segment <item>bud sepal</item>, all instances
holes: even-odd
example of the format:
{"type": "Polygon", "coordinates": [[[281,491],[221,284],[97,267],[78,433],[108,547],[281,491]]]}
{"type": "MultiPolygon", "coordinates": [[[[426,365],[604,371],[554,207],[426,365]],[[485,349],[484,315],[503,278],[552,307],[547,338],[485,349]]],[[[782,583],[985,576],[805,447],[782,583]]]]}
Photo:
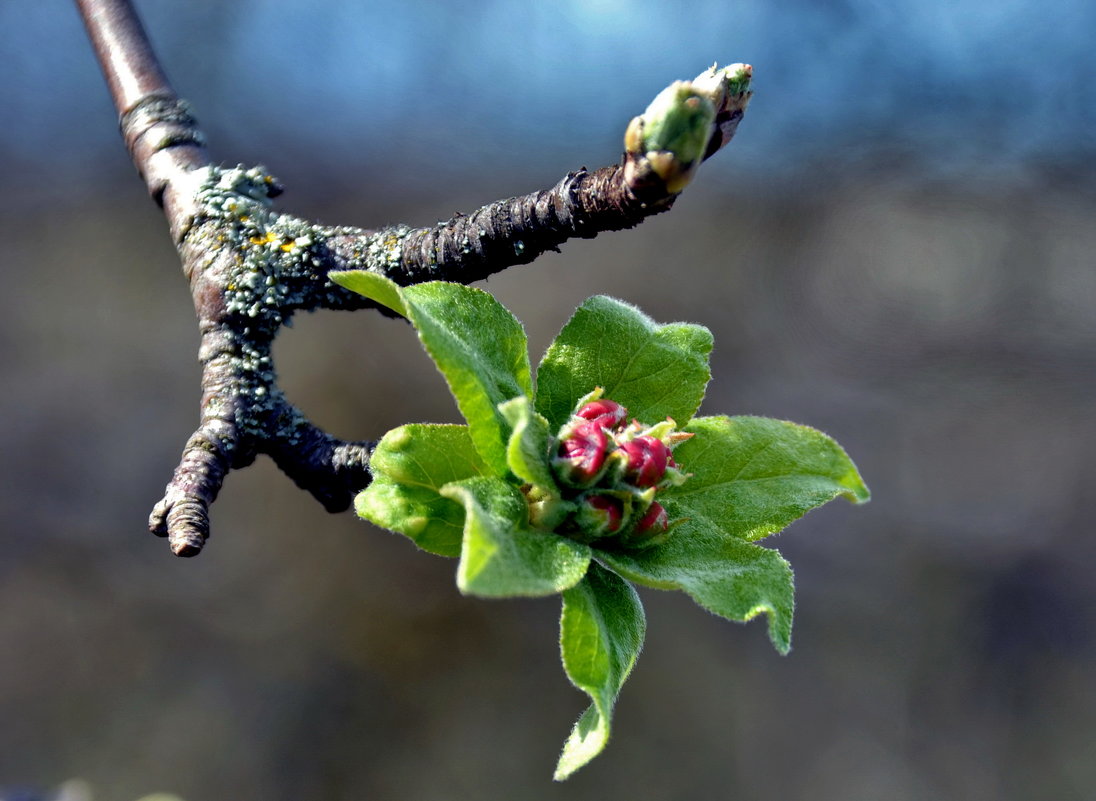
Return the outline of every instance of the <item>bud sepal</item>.
{"type": "Polygon", "coordinates": [[[574,502],[565,500],[552,488],[535,485],[526,484],[521,489],[529,508],[529,521],[531,526],[537,529],[545,531],[554,531],[563,525],[565,521],[575,513],[576,507],[574,502]]]}

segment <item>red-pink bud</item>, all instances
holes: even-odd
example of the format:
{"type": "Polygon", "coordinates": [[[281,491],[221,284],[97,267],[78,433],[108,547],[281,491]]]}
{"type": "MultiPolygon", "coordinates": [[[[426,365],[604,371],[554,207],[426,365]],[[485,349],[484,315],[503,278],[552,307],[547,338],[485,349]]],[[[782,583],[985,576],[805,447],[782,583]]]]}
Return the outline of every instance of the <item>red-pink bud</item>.
{"type": "Polygon", "coordinates": [[[553,461],[557,473],[563,481],[574,486],[589,486],[599,478],[604,469],[608,446],[608,439],[602,427],[595,422],[585,422],[576,426],[567,433],[560,443],[557,458],[553,461]]]}
{"type": "Polygon", "coordinates": [[[599,523],[600,533],[607,534],[616,533],[621,527],[623,519],[622,503],[619,499],[605,495],[592,495],[587,497],[586,502],[588,509],[593,510],[593,516],[599,523]]]}
{"type": "Polygon", "coordinates": [[[655,487],[663,478],[668,464],[671,458],[669,449],[661,440],[648,436],[639,436],[620,445],[620,450],[626,454],[627,460],[623,478],[639,488],[655,487]]]}
{"type": "Polygon", "coordinates": [[[640,537],[647,538],[657,536],[666,532],[669,527],[668,514],[662,505],[655,501],[650,506],[646,512],[636,525],[635,535],[640,537]]]}
{"type": "Polygon", "coordinates": [[[636,523],[632,530],[622,535],[622,544],[629,548],[642,549],[662,544],[669,537],[671,528],[666,510],[657,502],[652,502],[645,513],[636,523]]]}
{"type": "Polygon", "coordinates": [[[600,399],[585,404],[577,411],[576,416],[590,421],[606,429],[613,429],[624,423],[628,413],[626,408],[611,400],[605,399],[600,399]]]}

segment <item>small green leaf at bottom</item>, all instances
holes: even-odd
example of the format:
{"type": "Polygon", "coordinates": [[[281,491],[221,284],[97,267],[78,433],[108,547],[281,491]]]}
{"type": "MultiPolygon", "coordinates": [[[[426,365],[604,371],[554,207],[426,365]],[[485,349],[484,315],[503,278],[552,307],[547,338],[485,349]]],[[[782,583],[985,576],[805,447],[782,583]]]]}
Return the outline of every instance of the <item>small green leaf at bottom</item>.
{"type": "Polygon", "coordinates": [[[645,636],[646,621],[640,600],[634,589],[627,581],[594,563],[582,582],[563,593],[563,608],[561,618],[561,653],[564,667],[572,683],[591,697],[593,703],[579,719],[565,744],[554,776],[555,780],[564,780],[602,751],[609,737],[611,714],[621,687],[635,664],[645,636]]]}
{"type": "Polygon", "coordinates": [[[501,479],[490,477],[477,477],[451,483],[441,488],[441,495],[463,504],[465,511],[464,533],[457,579],[459,589],[464,593],[484,597],[546,596],[560,592],[577,584],[587,572],[592,552],[588,546],[552,533],[530,528],[528,521],[528,508],[524,497],[516,487],[501,479]]]}

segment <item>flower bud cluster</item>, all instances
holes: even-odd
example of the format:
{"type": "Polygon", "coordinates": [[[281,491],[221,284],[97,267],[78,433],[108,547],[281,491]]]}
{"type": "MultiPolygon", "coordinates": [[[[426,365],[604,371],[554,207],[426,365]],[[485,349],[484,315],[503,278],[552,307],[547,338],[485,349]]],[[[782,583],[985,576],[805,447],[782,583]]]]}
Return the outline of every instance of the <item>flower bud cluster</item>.
{"type": "MultiPolygon", "coordinates": [[[[561,428],[552,444],[551,466],[562,494],[553,508],[551,527],[560,533],[582,541],[611,538],[629,547],[645,547],[663,542],[668,536],[672,527],[665,509],[655,498],[659,490],[681,484],[688,476],[677,467],[672,455],[672,447],[693,435],[678,431],[672,419],[650,426],[633,419],[629,424],[627,408],[602,396],[599,388],[580,401],[570,420],[561,428]]],[[[544,509],[542,505],[530,511],[538,512],[544,509]]],[[[547,524],[549,515],[540,518],[547,524]]]]}

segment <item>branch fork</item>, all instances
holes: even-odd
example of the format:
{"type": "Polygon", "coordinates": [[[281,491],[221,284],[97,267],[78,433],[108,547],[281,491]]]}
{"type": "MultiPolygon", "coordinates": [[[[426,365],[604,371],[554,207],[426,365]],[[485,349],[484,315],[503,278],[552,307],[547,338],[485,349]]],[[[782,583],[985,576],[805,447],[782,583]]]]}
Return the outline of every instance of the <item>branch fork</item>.
{"type": "Polygon", "coordinates": [[[271,357],[273,339],[299,310],[382,308],[330,281],[331,272],[355,269],[379,273],[402,285],[434,280],[470,283],[515,265],[528,263],[573,237],[590,238],[601,232],[633,227],[649,216],[668,210],[701,163],[729,142],[749,100],[750,66],[741,64],[707,70],[691,82],[673,83],[628,127],[621,163],[592,171],[571,172],[549,189],[495,202],[432,227],[393,226],[378,230],[316,224],[275,210],[272,201],[283,189],[264,168],[214,166],[190,106],[172,91],[128,0],[77,0],[118,111],[124,141],[153,199],[163,207],[193,298],[201,334],[202,394],[200,421],[150,519],[151,531],[168,539],[172,552],[183,557],[198,554],[209,535],[209,510],[228,471],[244,467],[266,453],[300,487],[312,493],[329,512],[343,511],[370,481],[369,461],[375,442],[345,442],[318,429],[282,394],[271,357]]]}

